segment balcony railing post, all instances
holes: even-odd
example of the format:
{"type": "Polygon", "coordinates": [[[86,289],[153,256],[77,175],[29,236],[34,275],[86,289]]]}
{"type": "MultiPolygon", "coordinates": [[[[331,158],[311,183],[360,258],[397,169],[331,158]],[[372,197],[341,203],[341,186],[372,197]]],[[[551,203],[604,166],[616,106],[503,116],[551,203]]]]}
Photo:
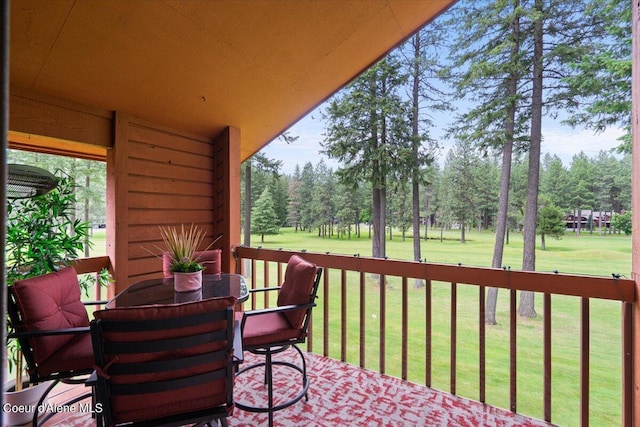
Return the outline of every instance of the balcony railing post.
{"type": "Polygon", "coordinates": [[[589,364],[590,360],[589,356],[590,346],[590,326],[589,315],[590,313],[589,298],[583,297],[581,300],[581,305],[580,316],[581,320],[580,361],[580,425],[583,427],[588,427],[589,423],[589,364]]]}
{"type": "MultiPolygon", "coordinates": [[[[622,303],[622,358],[622,363],[623,419],[622,425],[626,427],[631,427],[633,423],[634,387],[633,376],[633,365],[634,361],[633,348],[633,314],[634,308],[632,303],[622,303]]],[[[640,417],[640,414],[635,415],[640,417]]]]}
{"type": "Polygon", "coordinates": [[[479,325],[479,341],[478,345],[479,349],[479,401],[485,404],[486,400],[486,313],[485,315],[486,306],[485,302],[486,294],[484,286],[479,286],[479,320],[478,318],[479,325]]]}
{"type": "Polygon", "coordinates": [[[365,367],[366,355],[366,297],[366,281],[365,274],[361,271],[359,271],[359,283],[360,305],[360,335],[359,358],[359,365],[362,369],[365,367]]]}
{"type": "Polygon", "coordinates": [[[451,283],[450,306],[450,382],[450,393],[454,395],[456,394],[456,368],[457,346],[457,283],[453,282],[451,283]]]}
{"type": "Polygon", "coordinates": [[[341,272],[341,361],[346,363],[347,357],[347,307],[348,303],[347,298],[347,272],[343,269],[341,272]]]}
{"type": "Polygon", "coordinates": [[[517,412],[517,302],[517,293],[515,289],[510,290],[510,410],[513,412],[517,412]]]}
{"type": "Polygon", "coordinates": [[[544,307],[543,312],[544,331],[543,333],[544,359],[543,363],[544,367],[544,389],[543,393],[544,407],[544,421],[551,422],[551,399],[552,394],[551,381],[552,359],[551,320],[551,295],[548,293],[544,293],[543,300],[544,307]]]}
{"type": "Polygon", "coordinates": [[[408,288],[407,290],[408,283],[408,279],[405,277],[402,278],[402,291],[401,301],[402,306],[401,321],[402,322],[401,329],[401,358],[402,362],[401,377],[403,380],[407,380],[407,374],[408,366],[407,368],[408,348],[408,288]]]}
{"type": "Polygon", "coordinates": [[[379,310],[380,322],[379,326],[380,330],[379,335],[379,371],[382,375],[386,373],[386,362],[385,358],[386,352],[386,275],[380,274],[379,279],[380,295],[379,310]]]}

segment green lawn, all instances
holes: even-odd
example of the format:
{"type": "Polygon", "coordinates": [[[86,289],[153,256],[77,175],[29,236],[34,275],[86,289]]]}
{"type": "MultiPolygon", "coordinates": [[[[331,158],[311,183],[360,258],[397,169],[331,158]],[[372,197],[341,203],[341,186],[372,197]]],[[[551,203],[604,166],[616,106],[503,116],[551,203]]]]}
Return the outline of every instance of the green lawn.
{"type": "MultiPolygon", "coordinates": [[[[620,303],[591,301],[591,400],[590,424],[596,426],[620,425],[621,394],[620,303]]],[[[579,324],[580,302],[577,298],[556,296],[552,298],[553,321],[552,421],[557,424],[570,426],[579,424],[579,324]]],[[[631,267],[631,239],[627,236],[603,236],[584,234],[568,234],[561,240],[548,239],[546,251],[537,250],[537,270],[608,276],[615,272],[629,278],[631,267]]],[[[518,336],[518,412],[542,419],[542,297],[536,296],[538,318],[519,320],[517,328],[518,336]]],[[[459,285],[457,309],[458,326],[456,394],[474,399],[478,399],[478,292],[476,287],[459,285]]],[[[487,328],[487,403],[509,409],[509,327],[508,322],[509,294],[503,291],[499,295],[497,315],[500,324],[487,328]]],[[[459,231],[445,232],[441,243],[439,231],[434,230],[422,245],[422,258],[432,262],[459,263],[466,265],[490,266],[494,236],[491,232],[469,232],[465,244],[459,243],[459,231]]],[[[450,390],[450,283],[433,283],[433,316],[431,324],[433,336],[432,387],[446,391],[450,390]]],[[[259,242],[259,236],[253,236],[253,245],[271,248],[366,255],[371,254],[371,242],[367,237],[347,239],[321,238],[316,234],[283,229],[281,235],[265,236],[265,242],[259,242]]],[[[409,286],[409,380],[421,383],[425,382],[424,329],[424,289],[414,289],[411,280],[409,286]]],[[[322,353],[323,304],[328,304],[329,356],[340,359],[341,298],[339,271],[331,271],[331,288],[328,295],[320,295],[319,306],[314,312],[314,351],[322,353]]],[[[386,373],[399,377],[401,373],[401,283],[399,278],[389,278],[386,290],[386,373]]],[[[366,284],[365,301],[366,368],[379,369],[380,304],[378,284],[371,280],[366,284]]],[[[360,300],[358,275],[349,273],[347,287],[347,362],[359,364],[360,300]]],[[[512,233],[505,249],[504,264],[519,270],[522,254],[522,235],[512,233]]],[[[387,256],[398,259],[413,259],[410,235],[404,242],[400,235],[394,235],[392,240],[387,242],[387,256]]]]}

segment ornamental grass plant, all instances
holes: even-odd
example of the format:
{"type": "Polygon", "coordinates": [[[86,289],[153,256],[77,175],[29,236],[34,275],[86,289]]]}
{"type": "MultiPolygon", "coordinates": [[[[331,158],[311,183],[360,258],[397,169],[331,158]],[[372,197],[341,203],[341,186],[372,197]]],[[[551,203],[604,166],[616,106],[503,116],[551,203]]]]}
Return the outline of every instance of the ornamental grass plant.
{"type": "MultiPolygon", "coordinates": [[[[172,272],[196,272],[204,269],[203,265],[199,263],[196,254],[198,248],[205,238],[206,234],[202,229],[192,223],[188,229],[185,229],[184,224],[181,225],[179,230],[177,227],[160,227],[161,236],[166,248],[167,253],[170,260],[170,268],[172,272]]],[[[207,249],[211,246],[210,244],[207,249]]]]}

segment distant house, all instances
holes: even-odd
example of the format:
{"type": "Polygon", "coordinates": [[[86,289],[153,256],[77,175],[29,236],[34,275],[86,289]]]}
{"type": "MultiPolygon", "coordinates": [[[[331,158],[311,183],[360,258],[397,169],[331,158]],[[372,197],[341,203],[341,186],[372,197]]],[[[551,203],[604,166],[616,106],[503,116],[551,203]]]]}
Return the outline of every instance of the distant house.
{"type": "Polygon", "coordinates": [[[566,227],[568,230],[581,229],[589,229],[591,227],[597,228],[601,227],[605,228],[609,228],[611,224],[611,217],[615,212],[594,211],[590,210],[581,210],[579,216],[575,210],[573,213],[566,215],[565,219],[566,223],[566,227]]]}

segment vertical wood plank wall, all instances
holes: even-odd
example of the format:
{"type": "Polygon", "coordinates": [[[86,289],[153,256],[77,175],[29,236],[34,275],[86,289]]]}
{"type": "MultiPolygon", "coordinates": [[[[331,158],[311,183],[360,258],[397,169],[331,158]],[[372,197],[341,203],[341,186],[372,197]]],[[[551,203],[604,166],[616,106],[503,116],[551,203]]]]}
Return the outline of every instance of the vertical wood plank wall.
{"type": "MultiPolygon", "coordinates": [[[[109,173],[109,186],[114,189],[108,201],[116,206],[113,210],[115,217],[110,223],[115,225],[110,238],[114,243],[114,249],[109,255],[115,258],[116,282],[115,292],[119,292],[133,282],[160,276],[163,262],[155,255],[160,255],[163,247],[159,231],[159,226],[175,226],[196,224],[207,232],[206,246],[219,236],[224,236],[211,248],[229,248],[232,236],[226,231],[233,221],[228,213],[228,204],[232,200],[229,189],[229,171],[235,169],[240,170],[238,154],[236,160],[231,153],[240,149],[231,149],[229,135],[240,132],[227,130],[213,141],[165,128],[122,114],[116,114],[115,144],[108,162],[113,169],[109,173]],[[230,160],[238,161],[236,166],[229,165],[230,160]]],[[[224,249],[223,271],[229,271],[228,249],[224,249]]],[[[237,223],[239,235],[239,214],[237,223]]]]}

